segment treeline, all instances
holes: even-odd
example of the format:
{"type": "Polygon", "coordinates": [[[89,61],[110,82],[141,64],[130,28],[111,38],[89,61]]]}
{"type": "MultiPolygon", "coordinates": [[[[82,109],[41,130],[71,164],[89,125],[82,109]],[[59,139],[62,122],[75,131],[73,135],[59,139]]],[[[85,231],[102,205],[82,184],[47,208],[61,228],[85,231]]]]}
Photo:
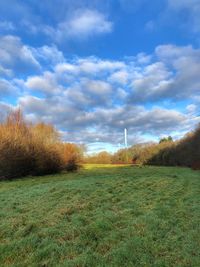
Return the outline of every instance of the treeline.
{"type": "Polygon", "coordinates": [[[169,145],[169,142],[167,145],[167,142],[163,142],[159,144],[151,143],[147,143],[135,145],[126,149],[121,149],[116,152],[116,153],[112,154],[107,152],[108,151],[103,151],[96,154],[90,155],[84,158],[84,162],[86,163],[99,164],[145,164],[147,161],[152,155],[157,153],[160,149],[165,147],[169,145]]]}
{"type": "Polygon", "coordinates": [[[125,149],[121,149],[116,152],[117,153],[111,154],[105,151],[99,153],[94,155],[88,156],[85,160],[86,163],[109,164],[138,164],[149,165],[172,166],[176,166],[191,167],[194,169],[200,169],[200,126],[194,131],[189,133],[183,138],[177,141],[173,141],[171,137],[164,138],[159,141],[159,143],[147,143],[135,145],[129,148],[125,149]]]}
{"type": "Polygon", "coordinates": [[[173,141],[171,137],[161,139],[159,143],[147,143],[135,145],[126,149],[121,149],[113,154],[104,151],[94,155],[84,156],[84,152],[83,147],[74,144],[62,142],[59,135],[58,131],[51,125],[43,123],[31,124],[25,121],[20,110],[18,110],[9,114],[5,120],[0,125],[0,180],[5,179],[12,179],[29,175],[41,175],[57,173],[64,170],[69,171],[73,171],[79,168],[81,163],[108,164],[138,164],[149,165],[172,166],[180,166],[191,167],[194,169],[200,169],[200,126],[194,131],[188,134],[179,141],[173,141]]]}
{"type": "Polygon", "coordinates": [[[153,155],[147,160],[147,164],[152,165],[176,166],[179,166],[190,167],[194,169],[200,169],[200,125],[196,130],[188,134],[182,139],[178,141],[173,143],[169,146],[163,148],[153,155]]]}
{"type": "Polygon", "coordinates": [[[73,171],[78,169],[83,156],[83,152],[81,148],[75,144],[63,143],[60,139],[58,131],[51,125],[43,123],[34,124],[30,124],[25,121],[20,110],[11,113],[7,117],[0,125],[0,180],[5,179],[12,179],[29,175],[42,175],[56,173],[64,170],[69,171],[73,171]]]}

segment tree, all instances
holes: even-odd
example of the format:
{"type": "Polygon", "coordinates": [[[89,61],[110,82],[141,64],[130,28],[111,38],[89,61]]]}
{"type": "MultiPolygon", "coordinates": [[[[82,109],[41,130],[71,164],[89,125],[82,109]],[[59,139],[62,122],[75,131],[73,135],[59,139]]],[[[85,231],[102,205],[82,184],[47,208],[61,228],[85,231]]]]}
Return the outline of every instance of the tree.
{"type": "Polygon", "coordinates": [[[165,137],[161,139],[160,139],[159,143],[168,142],[173,142],[173,138],[170,136],[166,137],[165,137]]]}

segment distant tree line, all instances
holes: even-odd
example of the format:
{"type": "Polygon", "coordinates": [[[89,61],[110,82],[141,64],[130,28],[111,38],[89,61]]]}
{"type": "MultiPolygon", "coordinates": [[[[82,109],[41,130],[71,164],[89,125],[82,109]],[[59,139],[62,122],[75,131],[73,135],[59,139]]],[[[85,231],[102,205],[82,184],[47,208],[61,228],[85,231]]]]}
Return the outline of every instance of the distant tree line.
{"type": "Polygon", "coordinates": [[[196,129],[195,131],[188,133],[185,137],[178,141],[174,142],[173,142],[168,146],[164,147],[157,152],[157,153],[153,155],[148,159],[146,163],[150,165],[154,165],[175,166],[180,166],[191,167],[194,169],[200,169],[200,124],[196,129]]]}
{"type": "Polygon", "coordinates": [[[56,173],[63,171],[73,171],[78,169],[82,163],[109,164],[138,164],[149,165],[172,166],[180,166],[191,167],[194,169],[200,169],[200,124],[194,131],[189,133],[183,138],[177,141],[173,141],[172,137],[163,138],[157,143],[147,143],[135,145],[125,149],[121,149],[113,154],[103,151],[97,154],[84,156],[84,147],[75,144],[62,142],[59,133],[52,125],[43,123],[32,124],[25,121],[20,110],[9,113],[7,117],[0,125],[0,180],[5,179],[12,179],[29,175],[42,175],[56,173]]]}
{"type": "Polygon", "coordinates": [[[191,167],[194,169],[200,169],[200,124],[194,131],[189,133],[183,138],[177,141],[173,141],[171,136],[163,138],[157,143],[149,142],[151,143],[138,144],[130,147],[126,149],[121,149],[116,152],[117,153],[111,154],[105,151],[98,153],[94,155],[87,156],[84,160],[88,163],[109,164],[138,164],[149,165],[172,166],[176,166],[191,167]]]}

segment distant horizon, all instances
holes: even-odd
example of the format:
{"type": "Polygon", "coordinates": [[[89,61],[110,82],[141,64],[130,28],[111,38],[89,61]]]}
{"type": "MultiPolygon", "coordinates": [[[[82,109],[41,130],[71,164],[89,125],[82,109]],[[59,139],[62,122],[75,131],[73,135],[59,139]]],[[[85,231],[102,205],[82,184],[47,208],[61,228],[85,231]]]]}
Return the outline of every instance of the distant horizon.
{"type": "Polygon", "coordinates": [[[162,0],[150,2],[146,0],[119,0],[97,1],[80,0],[36,1],[9,0],[0,2],[0,115],[2,121],[10,109],[21,108],[27,120],[34,122],[42,121],[53,124],[61,133],[63,140],[87,145],[90,154],[104,150],[115,152],[124,142],[124,128],[128,129],[128,145],[152,141],[158,142],[160,138],[171,135],[174,140],[182,137],[200,123],[200,24],[200,1],[192,0],[162,0]]]}

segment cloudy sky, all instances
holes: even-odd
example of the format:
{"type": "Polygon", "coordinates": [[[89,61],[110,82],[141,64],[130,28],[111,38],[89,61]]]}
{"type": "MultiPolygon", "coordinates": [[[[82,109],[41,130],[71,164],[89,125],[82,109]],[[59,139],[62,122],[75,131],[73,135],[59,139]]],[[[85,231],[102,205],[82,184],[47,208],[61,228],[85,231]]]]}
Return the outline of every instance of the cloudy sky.
{"type": "Polygon", "coordinates": [[[87,144],[89,152],[106,149],[113,151],[123,146],[123,131],[126,126],[128,130],[128,141],[130,145],[135,143],[158,139],[169,134],[177,139],[194,128],[200,121],[200,0],[96,0],[43,0],[39,1],[31,0],[7,0],[0,2],[0,119],[2,120],[7,112],[11,108],[21,107],[27,119],[35,122],[42,121],[54,124],[61,132],[64,140],[74,142],[87,144]]]}

